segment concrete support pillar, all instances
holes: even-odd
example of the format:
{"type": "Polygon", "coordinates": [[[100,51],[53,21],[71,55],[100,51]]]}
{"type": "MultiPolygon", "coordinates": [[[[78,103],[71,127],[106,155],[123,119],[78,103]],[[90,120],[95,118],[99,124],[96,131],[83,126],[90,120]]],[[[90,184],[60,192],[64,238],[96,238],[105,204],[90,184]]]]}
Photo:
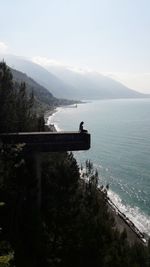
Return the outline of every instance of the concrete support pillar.
{"type": "Polygon", "coordinates": [[[41,153],[39,152],[34,152],[33,154],[32,152],[33,168],[33,174],[35,181],[36,184],[35,189],[35,199],[37,208],[40,212],[41,206],[41,153]]]}

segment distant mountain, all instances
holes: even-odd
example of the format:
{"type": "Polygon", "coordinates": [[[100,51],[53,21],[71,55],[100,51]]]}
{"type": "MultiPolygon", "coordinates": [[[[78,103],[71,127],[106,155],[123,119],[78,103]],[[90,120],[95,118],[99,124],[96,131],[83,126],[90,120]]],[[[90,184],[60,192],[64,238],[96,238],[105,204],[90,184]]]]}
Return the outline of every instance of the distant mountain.
{"type": "Polygon", "coordinates": [[[13,75],[13,80],[16,87],[18,88],[21,82],[25,82],[26,84],[27,92],[29,95],[32,91],[34,93],[35,101],[36,108],[40,111],[48,110],[52,109],[57,106],[72,104],[76,103],[75,102],[70,100],[62,99],[55,98],[48,90],[36,82],[25,74],[21,72],[11,68],[11,71],[13,75]]]}
{"type": "Polygon", "coordinates": [[[143,94],[131,89],[130,89],[121,83],[107,76],[105,76],[97,72],[78,72],[62,67],[55,66],[51,66],[47,68],[47,69],[56,76],[57,76],[62,80],[74,87],[76,89],[73,96],[82,99],[101,99],[128,98],[139,98],[150,97],[150,95],[143,94]]]}
{"type": "Polygon", "coordinates": [[[62,98],[72,99],[72,94],[73,88],[70,88],[72,87],[59,79],[61,78],[56,77],[56,76],[45,69],[39,65],[34,63],[29,60],[19,57],[11,55],[1,55],[0,58],[0,60],[4,59],[9,66],[14,69],[16,69],[20,71],[25,73],[32,78],[38,83],[48,89],[55,97],[62,98]]]}
{"type": "Polygon", "coordinates": [[[29,60],[14,56],[10,55],[4,55],[0,58],[4,58],[4,59],[8,65],[25,73],[50,91],[54,96],[59,98],[76,99],[81,99],[79,100],[88,99],[107,99],[130,98],[143,98],[150,97],[150,95],[143,94],[130,89],[121,83],[109,77],[102,75],[97,72],[77,72],[73,70],[63,67],[53,66],[47,67],[47,70],[39,65],[34,63],[29,60]]]}

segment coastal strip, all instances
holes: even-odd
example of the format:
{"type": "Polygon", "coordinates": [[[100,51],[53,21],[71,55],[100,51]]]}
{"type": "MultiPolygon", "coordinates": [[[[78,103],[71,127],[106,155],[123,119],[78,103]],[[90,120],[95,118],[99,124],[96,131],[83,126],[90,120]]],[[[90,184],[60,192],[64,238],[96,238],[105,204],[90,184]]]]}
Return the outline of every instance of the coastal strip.
{"type": "Polygon", "coordinates": [[[135,225],[126,215],[119,210],[119,209],[107,195],[106,201],[107,199],[108,210],[111,214],[113,217],[115,221],[115,228],[121,233],[125,230],[126,230],[127,236],[128,241],[130,245],[133,245],[135,243],[141,243],[147,246],[148,242],[145,237],[144,235],[135,225]]]}
{"type": "Polygon", "coordinates": [[[52,116],[58,111],[57,108],[55,108],[46,112],[44,117],[45,119],[45,126],[47,129],[47,131],[53,132],[57,132],[57,128],[55,124],[51,123],[50,122],[52,116]]]}
{"type": "Polygon", "coordinates": [[[53,109],[47,111],[47,113],[46,111],[44,115],[45,123],[46,126],[49,126],[50,122],[49,124],[50,118],[51,116],[57,112],[57,108],[53,108],[53,109]]]}

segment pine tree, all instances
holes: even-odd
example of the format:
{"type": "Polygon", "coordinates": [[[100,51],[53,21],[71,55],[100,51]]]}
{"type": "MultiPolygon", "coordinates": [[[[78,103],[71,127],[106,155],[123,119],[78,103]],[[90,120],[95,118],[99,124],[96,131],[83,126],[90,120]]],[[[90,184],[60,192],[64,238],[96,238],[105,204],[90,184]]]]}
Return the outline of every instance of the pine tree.
{"type": "Polygon", "coordinates": [[[20,84],[16,99],[16,103],[17,119],[17,131],[20,132],[24,132],[37,130],[38,120],[36,117],[35,113],[33,112],[34,100],[34,95],[32,91],[31,95],[27,95],[26,85],[24,82],[20,84]]]}
{"type": "Polygon", "coordinates": [[[10,132],[15,130],[15,92],[13,84],[12,76],[11,72],[7,66],[5,62],[0,62],[0,132],[10,132]]]}

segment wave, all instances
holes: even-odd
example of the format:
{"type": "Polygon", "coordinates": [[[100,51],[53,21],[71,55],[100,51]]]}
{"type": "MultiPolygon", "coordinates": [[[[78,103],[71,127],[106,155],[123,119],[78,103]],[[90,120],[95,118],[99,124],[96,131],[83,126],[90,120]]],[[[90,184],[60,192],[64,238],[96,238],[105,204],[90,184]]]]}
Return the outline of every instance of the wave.
{"type": "Polygon", "coordinates": [[[59,124],[54,123],[54,126],[57,132],[63,131],[63,129],[62,129],[57,125],[59,124]]]}
{"type": "Polygon", "coordinates": [[[57,132],[62,131],[63,131],[62,127],[61,129],[59,125],[61,124],[60,123],[59,119],[56,119],[56,113],[58,113],[62,111],[62,109],[63,108],[60,107],[56,108],[55,112],[51,115],[48,117],[47,121],[47,125],[53,124],[57,132]]]}
{"type": "Polygon", "coordinates": [[[124,203],[123,202],[121,198],[114,192],[110,190],[108,190],[108,196],[121,212],[125,214],[135,225],[141,232],[147,234],[149,237],[150,235],[150,216],[146,215],[145,213],[140,210],[140,208],[135,206],[131,207],[131,206],[124,203]]]}

